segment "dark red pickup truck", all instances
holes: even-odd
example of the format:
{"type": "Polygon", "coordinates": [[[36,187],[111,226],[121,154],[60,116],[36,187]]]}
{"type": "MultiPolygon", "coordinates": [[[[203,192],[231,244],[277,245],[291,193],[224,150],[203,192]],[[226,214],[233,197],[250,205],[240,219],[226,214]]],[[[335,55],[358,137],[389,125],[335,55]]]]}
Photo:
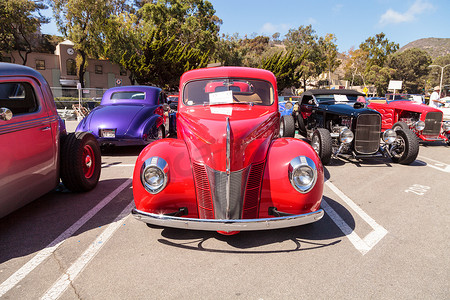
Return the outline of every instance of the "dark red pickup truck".
{"type": "Polygon", "coordinates": [[[98,183],[101,170],[101,153],[98,143],[92,134],[84,132],[73,133],[67,134],[63,121],[59,118],[50,87],[42,75],[33,69],[19,65],[0,62],[0,217],[4,216],[55,188],[59,184],[61,179],[66,188],[75,192],[81,192],[93,189],[98,183]]]}

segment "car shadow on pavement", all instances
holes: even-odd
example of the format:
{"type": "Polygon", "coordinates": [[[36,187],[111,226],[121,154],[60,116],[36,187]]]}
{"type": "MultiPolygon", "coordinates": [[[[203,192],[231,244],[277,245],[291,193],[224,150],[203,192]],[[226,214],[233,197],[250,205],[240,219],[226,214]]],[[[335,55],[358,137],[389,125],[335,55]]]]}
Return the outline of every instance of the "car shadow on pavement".
{"type": "MultiPolygon", "coordinates": [[[[86,215],[112,192],[112,187],[117,187],[124,183],[125,179],[111,179],[109,180],[101,180],[95,189],[86,193],[71,193],[60,186],[53,191],[33,201],[27,205],[0,219],[0,264],[12,259],[34,254],[47,247],[57,239],[74,224],[86,215]]],[[[122,191],[83,224],[73,234],[66,237],[67,240],[94,229],[111,224],[114,220],[132,200],[132,190],[130,185],[122,191]]]]}
{"type": "Polygon", "coordinates": [[[139,155],[141,151],[146,147],[142,145],[140,146],[121,146],[103,147],[101,148],[102,152],[102,156],[114,156],[112,157],[121,156],[135,156],[139,155]]]}
{"type": "MultiPolygon", "coordinates": [[[[339,243],[345,235],[342,232],[334,223],[326,213],[323,218],[317,222],[301,226],[279,229],[259,231],[244,231],[234,235],[225,235],[215,232],[186,230],[182,229],[166,228],[161,231],[162,238],[157,241],[165,245],[188,250],[202,251],[220,253],[249,254],[283,253],[290,252],[310,250],[333,246],[339,243]]],[[[355,229],[355,222],[350,212],[344,207],[332,199],[324,196],[323,197],[327,204],[340,214],[350,228],[355,229]]]]}

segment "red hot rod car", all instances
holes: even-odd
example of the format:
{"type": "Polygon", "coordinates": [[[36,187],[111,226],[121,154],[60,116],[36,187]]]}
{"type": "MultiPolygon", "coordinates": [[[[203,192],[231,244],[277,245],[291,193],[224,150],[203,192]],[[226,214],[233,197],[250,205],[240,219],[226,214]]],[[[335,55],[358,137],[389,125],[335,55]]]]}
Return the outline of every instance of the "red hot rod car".
{"type": "Polygon", "coordinates": [[[303,141],[291,138],[278,138],[280,125],[276,80],[271,72],[258,69],[235,67],[221,67],[189,71],[181,77],[177,121],[177,139],[162,139],[147,146],[138,157],[133,176],[133,191],[136,208],[132,212],[134,217],[149,224],[169,227],[226,232],[273,229],[301,225],[322,219],[323,211],[320,207],[322,199],[324,176],[322,163],[312,147],[303,141]]]}
{"type": "Polygon", "coordinates": [[[444,141],[450,145],[450,122],[443,121],[443,111],[415,101],[415,95],[397,94],[391,94],[386,96],[386,100],[375,100],[371,101],[368,107],[381,113],[382,117],[382,130],[391,129],[411,129],[422,141],[444,141]]]}

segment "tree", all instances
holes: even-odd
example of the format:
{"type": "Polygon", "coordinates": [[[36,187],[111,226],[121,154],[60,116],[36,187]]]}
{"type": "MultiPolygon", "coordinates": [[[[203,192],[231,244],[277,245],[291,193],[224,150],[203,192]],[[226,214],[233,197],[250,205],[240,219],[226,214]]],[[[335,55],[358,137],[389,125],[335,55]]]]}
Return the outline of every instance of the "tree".
{"type": "Polygon", "coordinates": [[[399,53],[392,54],[386,58],[386,66],[395,69],[395,79],[403,81],[403,89],[410,93],[422,93],[424,88],[425,88],[426,78],[430,71],[428,67],[431,63],[431,58],[426,51],[416,48],[412,48],[399,53]]]}
{"type": "Polygon", "coordinates": [[[109,18],[122,12],[125,7],[126,0],[53,0],[52,6],[57,25],[64,37],[70,40],[75,44],[74,47],[81,56],[77,58],[78,72],[78,76],[82,87],[84,87],[84,75],[86,71],[87,57],[97,58],[104,53],[104,26],[109,18]]]}
{"type": "Polygon", "coordinates": [[[241,50],[244,56],[243,62],[244,66],[251,67],[257,67],[261,64],[264,54],[268,51],[269,47],[270,37],[259,35],[261,36],[256,36],[248,39],[246,35],[240,42],[241,50]]]}
{"type": "Polygon", "coordinates": [[[200,0],[158,0],[156,1],[146,1],[138,3],[141,7],[138,12],[138,16],[145,24],[148,28],[157,30],[163,37],[168,38],[175,37],[175,40],[185,44],[189,44],[191,48],[198,49],[205,52],[208,51],[213,52],[216,43],[218,39],[218,34],[222,20],[215,15],[215,11],[212,4],[208,1],[200,0]]]}
{"type": "Polygon", "coordinates": [[[345,79],[351,81],[350,86],[359,85],[365,85],[365,74],[368,52],[360,49],[356,49],[351,48],[345,56],[346,56],[344,68],[345,72],[345,79]]]}
{"type": "Polygon", "coordinates": [[[278,91],[280,92],[287,88],[293,87],[298,88],[300,87],[300,80],[302,71],[299,67],[304,59],[307,53],[306,52],[298,58],[294,57],[293,51],[286,53],[280,52],[273,55],[265,59],[263,59],[261,65],[258,67],[271,71],[275,75],[277,79],[277,83],[278,91]]]}
{"type": "Polygon", "coordinates": [[[168,39],[162,33],[154,32],[147,42],[141,53],[125,53],[121,62],[127,69],[132,70],[136,77],[136,81],[140,84],[147,85],[155,85],[170,91],[174,91],[178,89],[179,79],[183,73],[189,70],[204,67],[208,64],[209,52],[204,53],[197,49],[193,49],[190,45],[177,41],[175,37],[168,39]]]}
{"type": "Polygon", "coordinates": [[[237,33],[231,36],[229,35],[223,35],[218,41],[216,45],[216,49],[213,57],[214,61],[221,63],[221,65],[226,66],[243,66],[244,57],[245,55],[244,51],[241,47],[241,40],[237,33]]]}
{"type": "MultiPolygon", "coordinates": [[[[442,68],[434,67],[430,67],[430,72],[428,78],[427,76],[427,81],[426,90],[429,90],[436,86],[440,85],[441,69],[442,68]]],[[[438,65],[443,67],[450,64],[450,54],[446,54],[448,55],[441,56],[436,58],[432,63],[432,65],[438,65]]],[[[450,66],[444,69],[443,76],[443,83],[445,84],[450,82],[450,66]]]]}
{"type": "MultiPolygon", "coordinates": [[[[103,27],[104,35],[104,56],[114,62],[120,64],[125,68],[130,67],[131,74],[130,78],[133,83],[135,78],[138,82],[145,82],[146,73],[137,70],[149,68],[144,64],[140,68],[136,65],[144,60],[136,59],[145,55],[150,56],[152,51],[159,47],[154,48],[157,39],[159,42],[171,40],[181,47],[186,45],[189,50],[197,49],[203,54],[213,53],[216,43],[221,20],[215,15],[215,11],[209,1],[197,0],[145,0],[136,2],[137,7],[132,8],[128,7],[115,15],[111,15],[103,27]]],[[[179,67],[177,63],[173,66],[167,65],[170,60],[166,60],[161,64],[168,68],[176,69],[179,67]]],[[[167,86],[173,86],[173,80],[179,81],[174,77],[167,86]]],[[[156,84],[161,81],[157,80],[151,83],[156,84]]]]}
{"type": "MultiPolygon", "coordinates": [[[[134,14],[128,11],[125,11],[116,16],[111,16],[105,23],[104,29],[105,35],[104,51],[103,53],[104,57],[117,64],[122,65],[126,70],[126,67],[120,62],[130,60],[133,54],[141,54],[147,34],[139,23],[138,17],[134,14]]],[[[132,69],[129,76],[131,84],[134,84],[136,77],[132,69]]]]}
{"type": "Polygon", "coordinates": [[[326,68],[324,62],[324,58],[319,45],[317,36],[311,25],[305,26],[301,26],[297,29],[290,29],[285,38],[284,43],[288,51],[293,51],[295,57],[301,57],[305,53],[307,53],[300,68],[302,69],[302,78],[304,89],[306,90],[307,81],[311,78],[318,77],[326,68]]]}
{"type": "Polygon", "coordinates": [[[39,11],[48,7],[40,1],[24,0],[2,0],[0,3],[0,22],[3,26],[0,26],[0,50],[8,53],[14,50],[18,50],[24,66],[27,62],[28,54],[32,52],[37,45],[33,42],[37,39],[36,35],[39,35],[40,26],[49,22],[48,18],[43,17],[39,12],[39,11]]]}
{"type": "Polygon", "coordinates": [[[338,54],[336,42],[336,38],[334,34],[326,34],[325,37],[321,37],[319,40],[318,44],[321,51],[325,68],[328,72],[328,77],[330,80],[331,76],[331,72],[333,72],[341,63],[341,61],[337,59],[337,54],[338,54]]]}
{"type": "Polygon", "coordinates": [[[396,52],[399,48],[399,45],[395,43],[388,40],[383,32],[375,35],[375,37],[370,37],[365,40],[365,42],[361,43],[359,47],[361,50],[367,52],[367,61],[366,68],[365,72],[369,72],[372,66],[375,65],[381,67],[383,67],[387,56],[392,53],[396,52]]]}
{"type": "Polygon", "coordinates": [[[366,80],[371,83],[375,86],[377,90],[377,94],[383,96],[386,94],[389,82],[391,79],[395,79],[395,76],[396,70],[388,67],[380,67],[376,65],[375,65],[371,67],[371,69],[366,73],[366,80]]]}

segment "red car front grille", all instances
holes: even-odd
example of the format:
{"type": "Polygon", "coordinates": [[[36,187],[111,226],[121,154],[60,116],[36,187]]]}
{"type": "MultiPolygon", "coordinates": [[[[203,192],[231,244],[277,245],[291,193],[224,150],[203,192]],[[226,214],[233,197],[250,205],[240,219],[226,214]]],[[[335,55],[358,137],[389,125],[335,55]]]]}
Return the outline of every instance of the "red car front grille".
{"type": "Polygon", "coordinates": [[[422,134],[427,136],[438,137],[440,133],[441,129],[441,126],[443,118],[443,113],[441,112],[429,112],[426,114],[425,123],[425,127],[422,133],[422,134]]]}
{"type": "Polygon", "coordinates": [[[258,217],[258,205],[260,197],[261,185],[264,168],[264,162],[252,165],[251,168],[246,187],[243,209],[243,219],[253,219],[258,217]]]}
{"type": "Polygon", "coordinates": [[[214,217],[212,200],[210,187],[206,170],[204,166],[199,164],[193,163],[194,176],[196,189],[197,197],[199,212],[199,217],[202,219],[213,219],[214,217]]]}

